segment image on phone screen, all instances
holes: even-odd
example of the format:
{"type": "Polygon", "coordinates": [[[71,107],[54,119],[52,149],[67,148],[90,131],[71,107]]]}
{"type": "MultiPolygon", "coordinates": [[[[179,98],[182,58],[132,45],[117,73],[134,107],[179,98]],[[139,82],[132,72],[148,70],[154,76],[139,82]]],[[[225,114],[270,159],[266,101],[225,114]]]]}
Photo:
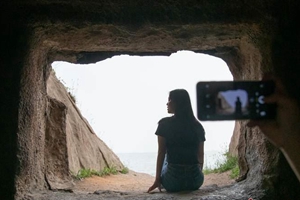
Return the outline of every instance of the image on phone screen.
{"type": "Polygon", "coordinates": [[[274,86],[273,82],[253,81],[222,81],[220,82],[199,82],[197,85],[197,115],[199,120],[224,120],[247,119],[269,119],[275,117],[275,105],[269,104],[264,104],[264,97],[274,92],[274,86]]]}
{"type": "Polygon", "coordinates": [[[216,101],[217,99],[216,113],[220,115],[231,115],[233,114],[238,115],[245,115],[249,113],[248,110],[248,95],[246,91],[238,89],[239,90],[227,90],[218,92],[216,101]]]}

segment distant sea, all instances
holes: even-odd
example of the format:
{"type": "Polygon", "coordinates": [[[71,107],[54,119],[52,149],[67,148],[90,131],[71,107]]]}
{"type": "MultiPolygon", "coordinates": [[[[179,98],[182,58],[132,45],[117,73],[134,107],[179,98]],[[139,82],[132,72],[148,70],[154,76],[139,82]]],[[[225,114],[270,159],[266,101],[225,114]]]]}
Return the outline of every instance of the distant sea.
{"type": "MultiPolygon", "coordinates": [[[[157,153],[151,152],[149,153],[116,153],[119,158],[124,165],[131,170],[138,172],[150,174],[150,175],[155,176],[156,164],[156,159],[157,153]]],[[[217,151],[207,151],[205,152],[204,161],[204,168],[212,168],[216,167],[218,162],[222,162],[225,159],[223,155],[222,156],[223,152],[217,151]]]]}

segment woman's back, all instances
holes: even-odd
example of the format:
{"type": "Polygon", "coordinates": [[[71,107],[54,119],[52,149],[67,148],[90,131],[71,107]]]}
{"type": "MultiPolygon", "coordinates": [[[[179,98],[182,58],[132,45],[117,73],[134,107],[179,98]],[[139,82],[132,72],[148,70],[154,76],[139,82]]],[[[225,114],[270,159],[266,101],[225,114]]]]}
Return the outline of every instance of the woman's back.
{"type": "Polygon", "coordinates": [[[159,126],[157,130],[156,134],[161,136],[165,138],[166,143],[167,153],[168,162],[174,164],[197,164],[198,162],[199,143],[205,141],[204,130],[202,126],[198,121],[190,120],[182,120],[178,119],[174,116],[172,117],[163,118],[159,123],[159,126]]]}

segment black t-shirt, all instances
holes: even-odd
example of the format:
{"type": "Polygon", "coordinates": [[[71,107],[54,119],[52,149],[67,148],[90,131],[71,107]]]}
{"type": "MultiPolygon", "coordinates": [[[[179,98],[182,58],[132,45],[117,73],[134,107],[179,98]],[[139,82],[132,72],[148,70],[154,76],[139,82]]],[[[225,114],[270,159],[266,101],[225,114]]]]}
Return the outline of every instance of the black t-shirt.
{"type": "Polygon", "coordinates": [[[177,119],[173,116],[171,117],[167,117],[160,120],[158,124],[158,127],[155,133],[157,135],[164,137],[166,141],[167,157],[168,162],[174,164],[198,164],[199,143],[205,141],[205,134],[204,129],[198,121],[194,120],[191,122],[184,121],[177,119]]]}

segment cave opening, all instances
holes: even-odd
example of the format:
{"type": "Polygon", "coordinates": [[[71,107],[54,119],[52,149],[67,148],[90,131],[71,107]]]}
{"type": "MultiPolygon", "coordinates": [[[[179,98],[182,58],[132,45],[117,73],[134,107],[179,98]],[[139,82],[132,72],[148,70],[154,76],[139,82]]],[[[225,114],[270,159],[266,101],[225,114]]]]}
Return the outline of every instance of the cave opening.
{"type": "MultiPolygon", "coordinates": [[[[234,79],[227,65],[222,59],[204,54],[196,53],[192,51],[179,51],[168,56],[135,56],[123,54],[92,64],[81,65],[57,61],[53,62],[52,66],[58,79],[65,85],[66,89],[76,104],[82,114],[87,120],[99,138],[105,142],[120,159],[123,164],[131,170],[155,176],[156,155],[157,147],[157,139],[154,134],[159,119],[168,115],[166,111],[166,105],[168,94],[172,89],[181,88],[186,89],[190,95],[194,114],[196,117],[196,83],[199,81],[209,81],[230,80],[234,79]]],[[[223,162],[225,158],[223,154],[228,151],[231,137],[233,133],[234,125],[235,121],[220,121],[216,122],[201,122],[205,129],[206,133],[204,169],[211,169],[223,162]]],[[[212,184],[218,184],[216,181],[212,184]]]]}

